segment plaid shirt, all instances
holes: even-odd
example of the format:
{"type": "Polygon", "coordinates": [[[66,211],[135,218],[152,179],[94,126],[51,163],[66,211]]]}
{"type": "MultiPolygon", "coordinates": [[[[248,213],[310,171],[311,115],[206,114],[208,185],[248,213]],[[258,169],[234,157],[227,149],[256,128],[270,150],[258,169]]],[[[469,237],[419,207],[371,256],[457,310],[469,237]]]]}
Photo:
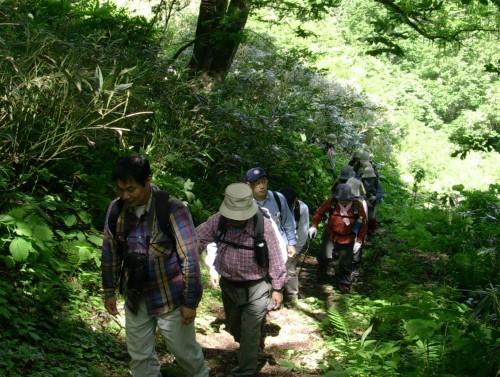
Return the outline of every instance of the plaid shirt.
{"type": "MultiPolygon", "coordinates": [[[[277,237],[274,231],[270,220],[264,217],[264,236],[269,252],[269,268],[262,267],[257,264],[254,255],[255,251],[239,248],[223,243],[218,247],[217,253],[214,264],[216,271],[223,277],[229,280],[238,282],[258,280],[268,277],[270,277],[273,289],[281,290],[287,278],[285,265],[277,237]]],[[[201,253],[209,243],[216,242],[220,213],[216,213],[207,219],[207,221],[197,227],[196,231],[200,242],[199,247],[201,253]]],[[[228,226],[225,238],[225,240],[236,244],[253,247],[255,241],[252,237],[254,234],[254,224],[251,218],[243,229],[238,229],[228,226]]]]}
{"type": "MultiPolygon", "coordinates": [[[[168,204],[169,210],[169,219],[176,242],[174,251],[170,238],[161,231],[155,212],[153,196],[151,194],[142,217],[137,218],[134,209],[125,205],[117,221],[117,230],[112,233],[109,228],[108,221],[110,211],[116,200],[110,204],[106,218],[102,251],[102,279],[105,297],[114,297],[119,280],[122,263],[122,256],[118,249],[117,240],[128,222],[128,230],[127,244],[129,252],[148,252],[149,258],[148,279],[144,286],[143,295],[150,315],[157,315],[170,312],[182,305],[193,309],[197,307],[201,299],[203,290],[199,263],[198,258],[197,239],[190,213],[183,203],[175,199],[170,199],[168,204]]],[[[132,300],[127,300],[126,290],[124,294],[129,307],[132,300]]]]}

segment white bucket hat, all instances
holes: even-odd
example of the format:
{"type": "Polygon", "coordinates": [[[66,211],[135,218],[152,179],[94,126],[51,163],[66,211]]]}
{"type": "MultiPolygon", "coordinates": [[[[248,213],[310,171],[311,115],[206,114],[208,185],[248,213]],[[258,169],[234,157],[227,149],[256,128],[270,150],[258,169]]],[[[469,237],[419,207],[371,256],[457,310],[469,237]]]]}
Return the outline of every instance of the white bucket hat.
{"type": "Polygon", "coordinates": [[[355,178],[352,177],[347,180],[346,184],[350,186],[351,187],[351,191],[354,196],[359,197],[363,194],[361,187],[362,186],[362,182],[355,178]]]}
{"type": "Polygon", "coordinates": [[[362,176],[362,178],[375,178],[377,177],[375,173],[373,168],[369,167],[365,167],[362,176]]]}
{"type": "Polygon", "coordinates": [[[258,209],[257,205],[253,199],[253,194],[251,189],[246,183],[233,183],[226,187],[224,199],[220,207],[219,212],[225,217],[229,219],[240,221],[249,219],[255,215],[258,209]]]}

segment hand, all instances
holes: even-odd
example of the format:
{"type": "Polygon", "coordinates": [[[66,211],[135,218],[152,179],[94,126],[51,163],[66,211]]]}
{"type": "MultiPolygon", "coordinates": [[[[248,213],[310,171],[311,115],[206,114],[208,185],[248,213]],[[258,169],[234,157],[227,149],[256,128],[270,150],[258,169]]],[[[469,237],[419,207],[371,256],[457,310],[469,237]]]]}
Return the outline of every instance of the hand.
{"type": "Polygon", "coordinates": [[[287,248],[287,250],[288,257],[291,261],[296,255],[296,250],[295,246],[291,245],[288,245],[287,248]]]}
{"type": "Polygon", "coordinates": [[[213,287],[215,288],[219,288],[219,275],[213,266],[210,269],[210,281],[213,287]]]}
{"type": "Polygon", "coordinates": [[[182,316],[182,321],[184,325],[187,325],[193,322],[196,316],[196,309],[186,308],[188,307],[182,306],[180,308],[181,318],[182,316]]]}
{"type": "Polygon", "coordinates": [[[310,227],[309,231],[308,232],[309,238],[312,239],[316,236],[317,232],[317,228],[315,227],[310,227]]]}
{"type": "Polygon", "coordinates": [[[353,249],[353,253],[357,253],[361,248],[362,244],[358,242],[355,242],[353,249]]]}
{"type": "Polygon", "coordinates": [[[119,313],[117,307],[117,302],[116,297],[110,297],[105,299],[105,308],[109,314],[114,315],[120,314],[119,313]]]}
{"type": "Polygon", "coordinates": [[[283,300],[283,296],[282,292],[277,290],[273,290],[272,292],[272,296],[271,298],[274,304],[272,310],[278,310],[281,306],[283,300]]]}

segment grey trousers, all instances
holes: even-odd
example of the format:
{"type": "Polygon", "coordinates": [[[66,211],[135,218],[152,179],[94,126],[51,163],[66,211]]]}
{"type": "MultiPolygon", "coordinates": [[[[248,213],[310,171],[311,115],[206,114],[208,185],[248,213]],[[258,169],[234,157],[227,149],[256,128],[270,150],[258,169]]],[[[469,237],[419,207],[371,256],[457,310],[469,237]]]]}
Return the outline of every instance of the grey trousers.
{"type": "Polygon", "coordinates": [[[287,271],[288,279],[283,288],[284,298],[285,302],[293,301],[298,299],[299,283],[297,271],[296,267],[299,259],[300,259],[300,254],[295,257],[296,258],[291,259],[289,258],[286,263],[286,267],[287,271]]]}
{"type": "Polygon", "coordinates": [[[238,358],[238,366],[231,371],[233,376],[252,376],[257,372],[259,348],[260,342],[262,321],[266,313],[270,300],[270,295],[271,287],[270,283],[264,280],[254,283],[250,283],[246,286],[240,283],[236,284],[221,277],[220,284],[222,293],[222,297],[226,320],[227,331],[234,337],[235,341],[240,343],[240,348],[238,358]]]}

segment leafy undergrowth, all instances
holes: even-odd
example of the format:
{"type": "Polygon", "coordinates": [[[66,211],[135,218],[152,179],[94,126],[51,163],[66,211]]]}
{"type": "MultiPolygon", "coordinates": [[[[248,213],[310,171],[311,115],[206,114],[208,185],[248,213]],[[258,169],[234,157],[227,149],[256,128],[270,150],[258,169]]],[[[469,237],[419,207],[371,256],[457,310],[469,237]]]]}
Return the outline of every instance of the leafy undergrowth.
{"type": "MultiPolygon", "coordinates": [[[[498,290],[493,286],[465,292],[452,287],[445,267],[449,264],[449,256],[443,253],[412,249],[383,227],[375,237],[369,238],[365,246],[360,279],[354,284],[351,295],[340,295],[335,282],[336,260],[330,267],[328,283],[319,282],[315,277],[317,244],[312,243],[307,257],[300,261],[300,301],[296,307],[275,312],[268,318],[266,346],[259,359],[260,365],[259,376],[427,376],[436,375],[463,376],[489,376],[498,366],[498,290]]],[[[3,319],[8,312],[9,320],[0,323],[0,376],[127,376],[128,357],[124,340],[123,316],[113,317],[105,313],[100,296],[99,270],[95,268],[72,279],[72,294],[67,298],[55,283],[50,286],[32,271],[1,270],[0,296],[3,319]]],[[[237,362],[237,345],[224,328],[220,292],[210,287],[205,273],[205,293],[198,312],[197,338],[202,346],[212,376],[227,376],[237,362]]],[[[183,376],[163,343],[158,338],[158,351],[164,376],[183,376]]]]}

